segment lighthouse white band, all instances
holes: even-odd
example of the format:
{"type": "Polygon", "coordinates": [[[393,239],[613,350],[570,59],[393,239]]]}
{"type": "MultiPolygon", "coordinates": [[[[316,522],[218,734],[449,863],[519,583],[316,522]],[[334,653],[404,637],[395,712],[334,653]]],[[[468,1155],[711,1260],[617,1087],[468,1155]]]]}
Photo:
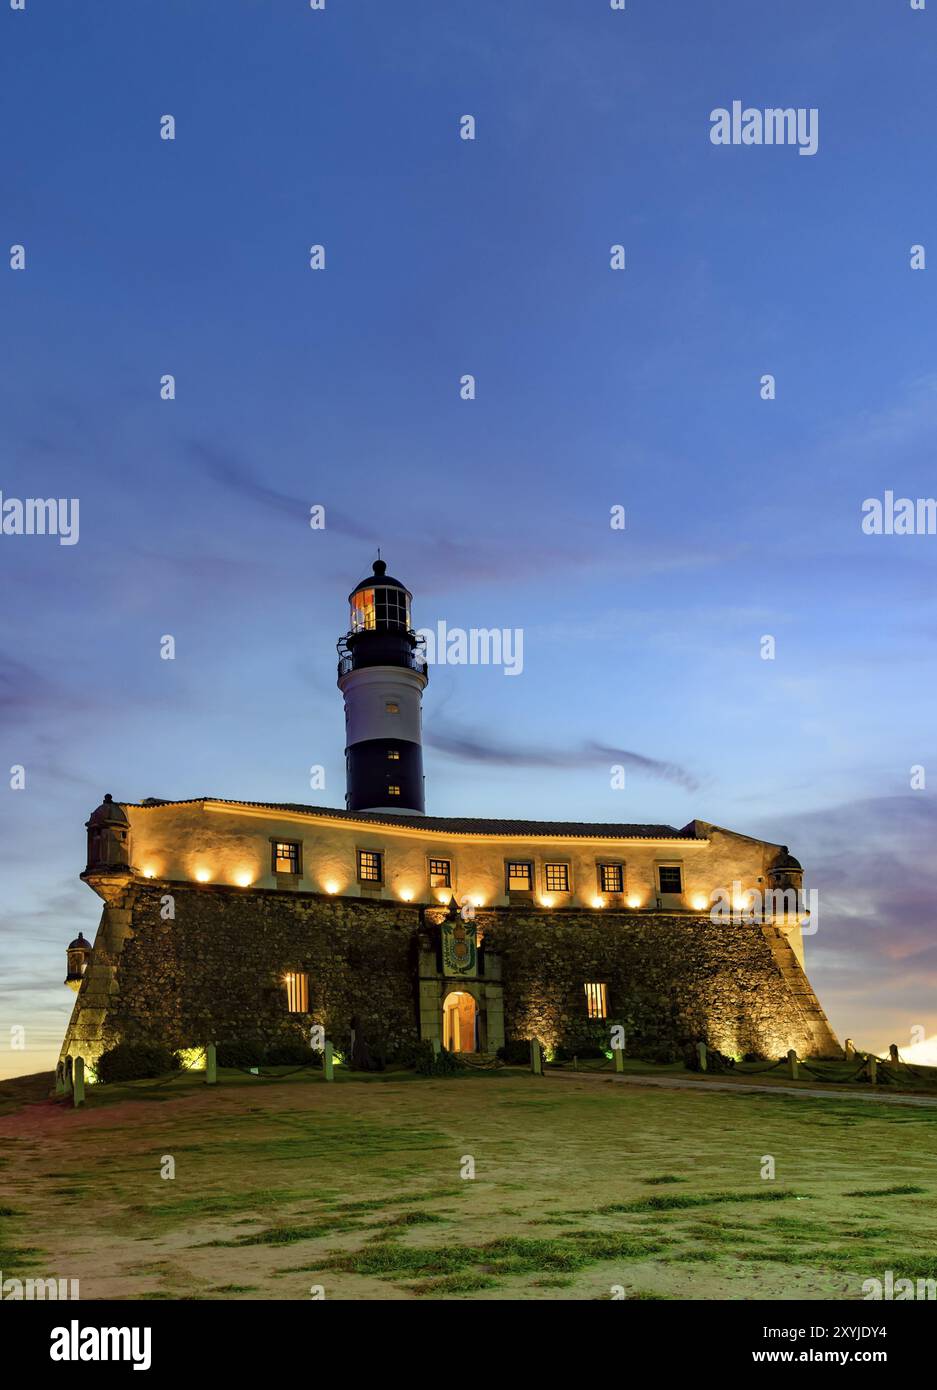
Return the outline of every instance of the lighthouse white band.
{"type": "Polygon", "coordinates": [[[373,739],[401,740],[421,744],[421,694],[427,682],[424,675],[405,668],[379,666],[353,669],[338,681],[344,697],[346,721],[346,746],[373,739]]]}

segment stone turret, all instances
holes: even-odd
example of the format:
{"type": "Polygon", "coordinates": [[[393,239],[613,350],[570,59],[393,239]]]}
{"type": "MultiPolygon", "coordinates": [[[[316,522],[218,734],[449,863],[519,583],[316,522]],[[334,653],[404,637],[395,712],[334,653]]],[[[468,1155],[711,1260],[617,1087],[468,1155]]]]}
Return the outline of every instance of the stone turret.
{"type": "Polygon", "coordinates": [[[106,794],[103,802],[91,815],[86,825],[88,836],[88,853],[86,874],[115,869],[129,869],[131,845],[129,821],[121,806],[113,801],[111,794],[106,794]]]}
{"type": "Polygon", "coordinates": [[[132,838],[129,820],[123,808],[107,793],[103,802],[91,815],[86,823],[87,837],[87,865],[80,877],[106,902],[117,903],[126,887],[132,880],[132,838]]]}
{"type": "Polygon", "coordinates": [[[90,960],[92,951],[92,944],[79,931],[79,936],[67,946],[67,973],[65,983],[68,987],[77,992],[80,986],[90,960]]]}
{"type": "Polygon", "coordinates": [[[794,890],[797,895],[797,902],[801,901],[804,871],[799,861],[789,853],[788,846],[782,846],[773,864],[769,870],[770,887],[781,891],[794,890]]]}

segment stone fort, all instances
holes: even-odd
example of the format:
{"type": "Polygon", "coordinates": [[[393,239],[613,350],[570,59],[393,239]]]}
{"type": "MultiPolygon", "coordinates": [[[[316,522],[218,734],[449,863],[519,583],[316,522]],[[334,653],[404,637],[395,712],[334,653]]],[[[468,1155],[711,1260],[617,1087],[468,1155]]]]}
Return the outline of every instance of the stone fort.
{"type": "Polygon", "coordinates": [[[87,822],[87,863],[81,878],[105,903],[93,945],[81,935],[68,946],[68,979],[77,996],[60,1056],[94,1061],[120,1041],[149,1041],[187,1049],[212,1041],[270,1046],[307,1039],[316,1024],[342,1050],[355,1027],[383,1057],[406,1056],[421,1041],[438,1041],[456,1053],[494,1054],[505,1042],[538,1038],[548,1050],[607,1045],[613,1022],[624,1027],[627,1051],[662,1058],[699,1039],[727,1054],[777,1057],[793,1047],[801,1057],[839,1054],[838,1044],[804,971],[802,867],[786,848],[696,819],[684,826],[436,817],[425,815],[421,738],[423,693],[430,675],[421,640],[411,626],[411,593],[378,562],[350,596],[350,628],[339,644],[338,684],[345,703],[347,792],[345,808],[203,798],[118,803],[108,794],[87,822]],[[763,907],[723,921],[710,911],[714,895],[731,886],[763,907]]]}

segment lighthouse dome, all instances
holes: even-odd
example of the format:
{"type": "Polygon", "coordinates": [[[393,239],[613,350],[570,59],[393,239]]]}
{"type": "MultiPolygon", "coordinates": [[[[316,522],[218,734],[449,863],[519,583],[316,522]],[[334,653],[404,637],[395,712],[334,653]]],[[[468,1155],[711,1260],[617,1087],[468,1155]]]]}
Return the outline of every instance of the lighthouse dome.
{"type": "Polygon", "coordinates": [[[396,588],[409,592],[401,581],[386,574],[386,562],[381,559],[373,561],[372,573],[361,580],[349,596],[350,602],[353,595],[361,590],[372,588],[377,585],[396,588]]]}
{"type": "Polygon", "coordinates": [[[408,632],[410,628],[410,606],[412,595],[400,581],[386,573],[386,563],[381,559],[376,559],[372,567],[372,574],[361,581],[349,595],[350,613],[350,629],[351,633],[374,632],[408,632]]]}

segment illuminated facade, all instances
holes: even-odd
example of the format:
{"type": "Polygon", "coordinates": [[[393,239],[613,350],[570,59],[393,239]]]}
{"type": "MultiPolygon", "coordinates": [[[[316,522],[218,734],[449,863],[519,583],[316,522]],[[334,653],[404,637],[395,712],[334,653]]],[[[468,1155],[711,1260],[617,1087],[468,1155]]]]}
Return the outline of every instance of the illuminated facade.
{"type": "Polygon", "coordinates": [[[303,1036],[314,1023],[341,1041],[355,1018],[391,1054],[420,1039],[436,1039],[461,1051],[494,1052],[506,1039],[538,1036],[551,1047],[600,1038],[612,1021],[622,1021],[637,1047],[678,1046],[698,1037],[727,1052],[830,1054],[838,1046],[804,972],[802,866],[782,847],[697,820],[683,826],[435,818],[424,814],[420,705],[428,674],[410,618],[411,594],[377,562],[372,575],[352,591],[350,629],[339,645],[338,680],[346,710],[347,808],[210,799],[116,803],[109,795],[88,821],[88,862],[82,877],[106,902],[94,950],[69,960],[69,983],[79,990],[63,1053],[92,1059],[120,1037],[161,1038],[176,1048],[252,1036],[272,1040],[303,1036]],[[758,903],[741,921],[723,922],[710,915],[713,902],[730,893],[735,906],[758,903]]]}

